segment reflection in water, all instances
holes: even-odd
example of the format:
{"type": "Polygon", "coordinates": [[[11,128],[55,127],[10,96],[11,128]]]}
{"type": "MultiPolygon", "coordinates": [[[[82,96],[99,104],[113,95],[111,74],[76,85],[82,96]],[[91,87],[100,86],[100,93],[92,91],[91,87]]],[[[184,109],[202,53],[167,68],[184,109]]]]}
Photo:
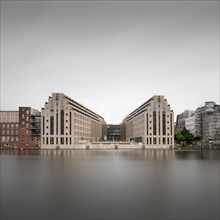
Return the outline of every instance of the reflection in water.
{"type": "Polygon", "coordinates": [[[1,151],[1,179],[1,219],[47,219],[51,218],[58,219],[152,219],[219,219],[219,162],[220,156],[219,151],[214,150],[206,151],[196,151],[150,150],[72,150],[65,149],[59,150],[13,151],[1,151]]]}

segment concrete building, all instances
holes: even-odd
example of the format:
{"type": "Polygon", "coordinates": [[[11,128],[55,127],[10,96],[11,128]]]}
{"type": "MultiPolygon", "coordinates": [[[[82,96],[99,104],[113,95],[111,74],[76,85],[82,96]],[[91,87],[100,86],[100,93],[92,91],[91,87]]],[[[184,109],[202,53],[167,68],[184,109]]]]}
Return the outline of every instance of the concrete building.
{"type": "Polygon", "coordinates": [[[193,115],[195,111],[186,110],[182,113],[177,115],[176,122],[176,132],[178,133],[182,131],[186,126],[185,122],[186,118],[188,118],[192,115],[193,115]]]}
{"type": "Polygon", "coordinates": [[[107,127],[107,140],[114,141],[119,141],[120,139],[120,125],[110,124],[108,124],[107,127]]]}
{"type": "Polygon", "coordinates": [[[22,149],[29,148],[33,148],[40,147],[40,118],[41,116],[39,111],[31,108],[32,107],[19,107],[19,111],[1,111],[0,114],[0,146],[3,147],[11,147],[24,148],[22,149]]]}
{"type": "Polygon", "coordinates": [[[106,123],[104,119],[100,116],[62,93],[52,93],[52,96],[50,96],[42,109],[41,124],[41,144],[43,148],[63,148],[74,147],[74,143],[75,144],[82,142],[90,141],[90,142],[99,140],[103,139],[106,128],[106,123]]]}
{"type": "Polygon", "coordinates": [[[196,135],[202,138],[203,143],[206,144],[215,143],[220,145],[220,105],[218,105],[214,102],[210,101],[206,102],[205,101],[205,105],[203,107],[197,108],[195,115],[195,119],[196,135]]]}
{"type": "Polygon", "coordinates": [[[127,116],[120,125],[121,127],[121,131],[122,135],[125,134],[121,139],[125,138],[127,142],[133,140],[136,142],[140,142],[144,144],[146,148],[174,148],[174,115],[173,111],[167,101],[163,96],[154,96],[136,109],[127,116]]]}

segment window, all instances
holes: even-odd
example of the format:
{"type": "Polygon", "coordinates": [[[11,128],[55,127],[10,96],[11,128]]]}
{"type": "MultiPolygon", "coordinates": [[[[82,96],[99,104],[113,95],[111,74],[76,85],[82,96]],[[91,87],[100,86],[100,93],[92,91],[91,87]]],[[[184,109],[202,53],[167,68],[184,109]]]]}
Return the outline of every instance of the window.
{"type": "Polygon", "coordinates": [[[61,110],[61,135],[65,134],[64,133],[64,110],[61,110]]]}
{"type": "Polygon", "coordinates": [[[50,137],[50,144],[52,144],[53,146],[54,142],[54,138],[52,137],[50,137]]]}
{"type": "Polygon", "coordinates": [[[163,138],[163,144],[166,144],[166,138],[163,138]]]}
{"type": "Polygon", "coordinates": [[[165,112],[163,112],[162,115],[162,127],[163,133],[162,131],[163,135],[166,135],[166,129],[165,116],[165,112]]]}
{"type": "Polygon", "coordinates": [[[154,111],[153,114],[153,135],[156,135],[156,128],[157,130],[156,122],[157,124],[156,117],[156,111],[154,111]]]}
{"type": "Polygon", "coordinates": [[[64,144],[64,137],[61,137],[60,140],[61,144],[64,144]]]}
{"type": "Polygon", "coordinates": [[[157,143],[156,138],[153,138],[153,144],[156,145],[157,143]]]}
{"type": "Polygon", "coordinates": [[[50,116],[50,134],[53,135],[54,133],[54,116],[50,116]]]}

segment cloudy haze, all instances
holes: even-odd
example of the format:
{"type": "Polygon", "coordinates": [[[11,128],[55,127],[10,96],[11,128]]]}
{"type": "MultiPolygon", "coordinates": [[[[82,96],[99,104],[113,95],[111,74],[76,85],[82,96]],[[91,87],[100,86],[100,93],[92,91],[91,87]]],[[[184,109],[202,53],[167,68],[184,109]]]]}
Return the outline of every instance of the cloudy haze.
{"type": "Polygon", "coordinates": [[[125,116],[144,102],[154,95],[165,95],[176,115],[187,109],[193,110],[202,105],[205,101],[212,100],[219,103],[219,1],[101,1],[1,1],[1,110],[17,110],[19,106],[30,106],[40,110],[44,103],[53,92],[62,92],[104,117],[107,123],[120,123],[125,116]]]}

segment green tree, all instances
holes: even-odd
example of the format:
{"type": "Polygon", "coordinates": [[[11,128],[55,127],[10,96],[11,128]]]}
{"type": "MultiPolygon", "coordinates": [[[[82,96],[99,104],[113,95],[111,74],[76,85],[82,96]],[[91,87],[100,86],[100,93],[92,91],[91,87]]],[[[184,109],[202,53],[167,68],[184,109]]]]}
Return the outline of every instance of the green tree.
{"type": "Polygon", "coordinates": [[[176,142],[179,143],[183,142],[188,144],[193,142],[195,140],[195,136],[194,135],[190,133],[190,131],[185,128],[181,131],[182,132],[176,134],[175,137],[176,142]]]}

